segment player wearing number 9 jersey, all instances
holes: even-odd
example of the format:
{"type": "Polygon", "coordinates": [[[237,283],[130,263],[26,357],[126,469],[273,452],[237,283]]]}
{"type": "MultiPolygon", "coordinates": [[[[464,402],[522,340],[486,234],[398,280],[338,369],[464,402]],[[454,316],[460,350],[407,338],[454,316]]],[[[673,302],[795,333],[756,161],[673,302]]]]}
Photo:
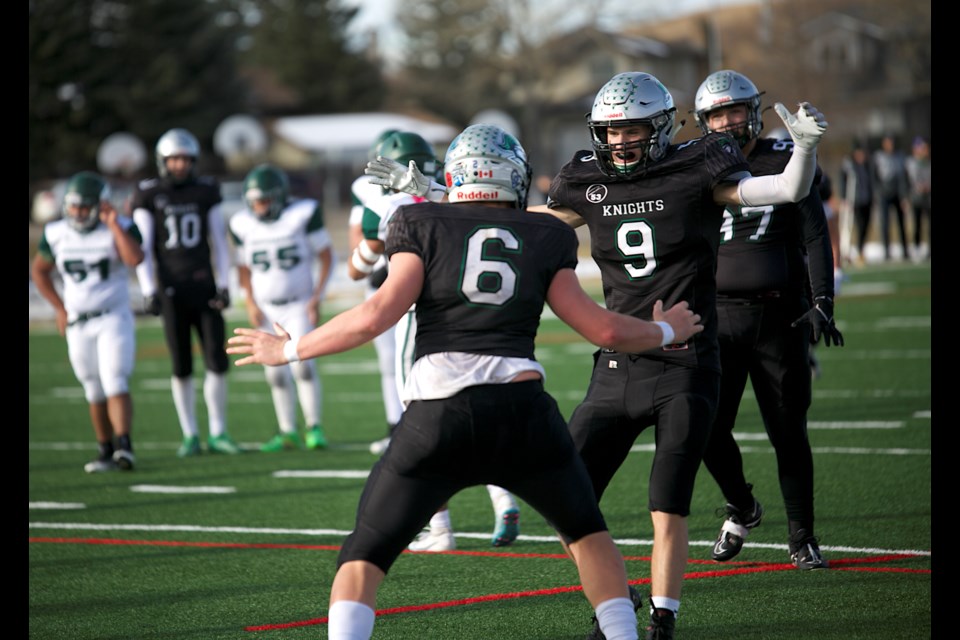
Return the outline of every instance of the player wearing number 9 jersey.
{"type": "Polygon", "coordinates": [[[654,529],[649,638],[672,638],[688,551],[687,521],[696,477],[717,408],[720,378],[715,276],[724,205],[763,205],[798,201],[809,192],[816,167],[816,147],[827,126],[820,113],[806,102],[792,115],[780,103],[774,107],[798,144],[781,174],[754,177],[737,143],[729,133],[714,133],[674,146],[676,109],[671,94],[658,79],[648,73],[630,72],[616,75],[601,88],[587,118],[593,149],[577,152],[550,184],[547,205],[532,209],[553,214],[575,226],[586,224],[590,231],[592,255],[600,269],[607,309],[649,319],[656,299],[668,304],[684,299],[703,316],[704,332],[693,339],[641,353],[606,349],[596,353],[588,394],[570,417],[570,430],[600,498],[641,432],[653,425],[656,449],[648,487],[648,505],[654,529]]]}

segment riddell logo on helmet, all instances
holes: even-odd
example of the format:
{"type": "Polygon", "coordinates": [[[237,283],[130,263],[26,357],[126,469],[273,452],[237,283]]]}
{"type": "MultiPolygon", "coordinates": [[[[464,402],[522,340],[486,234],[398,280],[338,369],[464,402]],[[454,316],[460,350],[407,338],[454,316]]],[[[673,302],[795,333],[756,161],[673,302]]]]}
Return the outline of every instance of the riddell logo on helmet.
{"type": "Polygon", "coordinates": [[[500,196],[499,191],[489,192],[471,191],[466,193],[460,192],[456,192],[452,194],[453,200],[498,200],[500,196]]]}

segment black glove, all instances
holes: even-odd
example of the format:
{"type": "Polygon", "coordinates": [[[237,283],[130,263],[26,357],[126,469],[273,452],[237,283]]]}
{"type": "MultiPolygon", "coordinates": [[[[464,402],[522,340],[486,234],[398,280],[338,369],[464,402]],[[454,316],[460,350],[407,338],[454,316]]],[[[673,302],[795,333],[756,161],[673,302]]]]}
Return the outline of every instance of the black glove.
{"type": "Polygon", "coordinates": [[[144,302],[144,311],[154,316],[159,316],[161,313],[161,304],[158,296],[156,295],[145,297],[144,302]]]}
{"type": "Polygon", "coordinates": [[[383,283],[385,281],[388,274],[388,268],[385,266],[373,271],[368,277],[370,286],[375,289],[378,289],[383,283]]]}
{"type": "Polygon", "coordinates": [[[790,327],[795,327],[805,322],[810,324],[811,332],[810,343],[814,344],[818,343],[822,333],[825,346],[829,347],[832,343],[838,346],[844,346],[844,341],[842,335],[835,325],[833,314],[833,300],[825,296],[821,296],[814,299],[814,307],[792,323],[790,327]]]}
{"type": "Polygon", "coordinates": [[[222,311],[230,306],[230,297],[228,289],[218,289],[215,295],[209,302],[210,307],[219,311],[222,311]]]}

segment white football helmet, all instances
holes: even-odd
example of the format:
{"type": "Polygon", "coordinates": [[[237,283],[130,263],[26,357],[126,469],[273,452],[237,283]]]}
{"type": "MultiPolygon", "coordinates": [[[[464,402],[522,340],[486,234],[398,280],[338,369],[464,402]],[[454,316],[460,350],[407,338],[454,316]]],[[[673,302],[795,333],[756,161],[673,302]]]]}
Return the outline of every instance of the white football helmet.
{"type": "Polygon", "coordinates": [[[159,138],[155,148],[155,157],[158,172],[161,178],[173,179],[166,166],[166,158],[181,155],[193,158],[189,176],[194,177],[196,169],[196,165],[200,155],[200,145],[195,136],[185,129],[176,128],[168,131],[159,138]]]}
{"type": "Polygon", "coordinates": [[[496,125],[488,124],[474,124],[463,130],[449,145],[445,158],[444,173],[450,203],[468,202],[501,201],[513,202],[518,209],[525,209],[532,172],[527,160],[527,154],[517,139],[496,125]]]}
{"type": "Polygon", "coordinates": [[[598,165],[603,174],[615,177],[628,177],[650,162],[656,162],[662,159],[675,133],[675,120],[676,110],[672,96],[663,84],[651,74],[640,72],[625,72],[615,76],[604,85],[597,94],[591,112],[586,116],[598,165]],[[607,127],[622,127],[639,124],[650,126],[653,132],[648,140],[620,145],[608,144],[607,127]],[[620,153],[635,151],[635,158],[627,162],[621,160],[614,162],[613,151],[620,153]]]}
{"type": "Polygon", "coordinates": [[[696,122],[705,135],[711,131],[707,123],[707,114],[714,109],[735,104],[745,104],[747,108],[747,119],[744,125],[732,125],[723,129],[731,134],[742,148],[751,140],[758,137],[763,128],[760,92],[751,80],[742,74],[731,70],[722,70],[710,74],[701,84],[696,93],[694,115],[696,122]]]}

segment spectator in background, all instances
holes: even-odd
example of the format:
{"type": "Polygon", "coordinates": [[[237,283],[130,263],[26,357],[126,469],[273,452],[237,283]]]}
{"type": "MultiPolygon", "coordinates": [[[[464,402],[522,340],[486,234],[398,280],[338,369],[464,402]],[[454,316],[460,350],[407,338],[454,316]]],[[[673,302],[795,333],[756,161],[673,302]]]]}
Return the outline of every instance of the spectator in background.
{"type": "Polygon", "coordinates": [[[931,165],[929,144],[923,137],[917,137],[913,142],[911,155],[906,161],[906,168],[909,184],[909,198],[914,220],[913,255],[914,260],[921,260],[924,256],[921,249],[923,225],[924,218],[926,222],[928,244],[925,258],[929,259],[931,254],[930,246],[932,242],[931,193],[931,165]]]}
{"type": "Polygon", "coordinates": [[[867,149],[855,139],[850,155],[843,159],[841,169],[839,191],[843,204],[849,214],[852,214],[856,229],[857,264],[861,266],[865,263],[864,251],[871,220],[874,200],[873,173],[867,149]]]}
{"type": "Polygon", "coordinates": [[[909,256],[904,211],[904,206],[908,193],[908,186],[905,159],[897,149],[894,137],[889,134],[882,138],[881,147],[873,154],[873,166],[878,199],[884,257],[888,261],[892,258],[890,230],[890,209],[895,213],[900,235],[900,241],[902,249],[902,256],[905,260],[909,256]]]}
{"type": "Polygon", "coordinates": [[[100,175],[87,171],[74,175],[67,183],[63,200],[63,218],[46,223],[30,273],[38,292],[54,307],[58,331],[67,339],[68,356],[75,375],[83,388],[98,446],[98,457],[84,466],[86,473],[133,469],[135,460],[131,445],[132,403],[128,385],[135,363],[135,326],[128,291],[129,271],[143,260],[140,232],[129,218],[120,216],[108,199],[108,185],[100,175]],[[52,273],[59,270],[63,285],[62,298],[54,286],[52,273]]]}

